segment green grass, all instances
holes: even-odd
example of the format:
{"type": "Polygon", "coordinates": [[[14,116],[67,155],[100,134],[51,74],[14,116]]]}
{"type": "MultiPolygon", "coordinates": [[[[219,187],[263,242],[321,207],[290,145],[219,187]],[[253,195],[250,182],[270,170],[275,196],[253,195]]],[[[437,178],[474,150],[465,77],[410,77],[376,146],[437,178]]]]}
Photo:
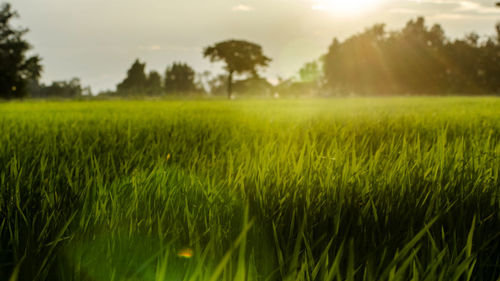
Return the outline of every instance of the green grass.
{"type": "Polygon", "coordinates": [[[489,98],[371,98],[360,99],[215,101],[14,102],[0,104],[0,280],[169,280],[493,280],[500,278],[500,99],[489,98]],[[176,253],[183,248],[191,248],[195,252],[191,259],[179,258],[176,253]]]}

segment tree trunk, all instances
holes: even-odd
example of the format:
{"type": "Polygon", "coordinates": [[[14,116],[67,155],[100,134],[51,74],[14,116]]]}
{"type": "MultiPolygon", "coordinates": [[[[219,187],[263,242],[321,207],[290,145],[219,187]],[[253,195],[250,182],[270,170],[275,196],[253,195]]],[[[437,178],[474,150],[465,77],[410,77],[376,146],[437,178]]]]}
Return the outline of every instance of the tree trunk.
{"type": "Polygon", "coordinates": [[[228,98],[231,99],[232,95],[232,85],[233,71],[229,71],[228,81],[227,90],[228,94],[228,98]]]}

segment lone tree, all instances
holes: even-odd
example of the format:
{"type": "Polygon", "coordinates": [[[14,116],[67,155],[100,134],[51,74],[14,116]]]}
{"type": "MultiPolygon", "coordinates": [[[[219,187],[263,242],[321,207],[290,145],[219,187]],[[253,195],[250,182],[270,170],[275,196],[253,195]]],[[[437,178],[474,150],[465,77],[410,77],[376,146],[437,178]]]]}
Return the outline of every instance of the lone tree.
{"type": "Polygon", "coordinates": [[[37,81],[40,76],[42,68],[40,64],[41,59],[38,56],[26,57],[26,52],[31,49],[31,45],[22,38],[29,31],[26,29],[14,29],[9,22],[14,18],[18,17],[18,13],[12,10],[10,4],[2,4],[0,7],[0,98],[20,98],[27,95],[27,85],[29,81],[37,81]]]}
{"type": "Polygon", "coordinates": [[[254,76],[257,76],[257,67],[266,67],[271,60],[263,54],[261,46],[250,42],[238,40],[230,40],[217,43],[204,49],[204,57],[209,57],[211,62],[224,61],[226,64],[225,68],[228,73],[228,78],[227,88],[228,98],[231,98],[232,93],[233,75],[235,74],[243,74],[248,73],[254,76]]]}
{"type": "Polygon", "coordinates": [[[140,94],[144,94],[144,90],[146,89],[147,83],[147,77],[145,73],[145,68],[146,64],[139,61],[137,58],[129,70],[127,72],[127,76],[121,83],[117,85],[117,92],[124,95],[133,94],[135,95],[140,94]]]}

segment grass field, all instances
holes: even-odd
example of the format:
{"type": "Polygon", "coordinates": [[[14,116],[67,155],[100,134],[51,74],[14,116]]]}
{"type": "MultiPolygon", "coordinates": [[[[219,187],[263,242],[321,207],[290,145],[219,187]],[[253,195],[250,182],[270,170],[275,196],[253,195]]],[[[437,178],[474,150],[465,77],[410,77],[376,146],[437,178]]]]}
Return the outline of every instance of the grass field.
{"type": "Polygon", "coordinates": [[[500,98],[371,98],[362,99],[209,101],[17,102],[0,104],[0,280],[169,280],[498,280],[500,274],[500,98]]]}

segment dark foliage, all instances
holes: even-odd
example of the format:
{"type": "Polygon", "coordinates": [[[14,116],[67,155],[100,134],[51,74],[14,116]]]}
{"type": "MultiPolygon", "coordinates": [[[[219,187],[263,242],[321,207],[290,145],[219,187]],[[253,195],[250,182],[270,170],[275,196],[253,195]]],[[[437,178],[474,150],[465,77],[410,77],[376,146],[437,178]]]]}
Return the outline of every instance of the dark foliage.
{"type": "Polygon", "coordinates": [[[153,96],[160,95],[162,91],[162,79],[161,75],[157,72],[155,71],[151,71],[148,76],[147,78],[146,87],[146,93],[149,95],[153,96]]]}
{"type": "Polygon", "coordinates": [[[227,41],[220,42],[206,48],[205,47],[203,55],[209,58],[211,62],[220,61],[224,61],[226,65],[225,68],[228,73],[228,81],[227,85],[228,97],[231,98],[233,79],[233,74],[249,74],[252,76],[257,77],[257,67],[266,67],[269,63],[272,60],[264,55],[261,46],[250,42],[238,40],[229,40],[227,41]]]}
{"type": "Polygon", "coordinates": [[[184,63],[173,63],[172,66],[167,67],[165,74],[165,80],[164,85],[166,93],[181,93],[192,92],[196,90],[195,79],[195,71],[188,64],[184,63]]]}
{"type": "Polygon", "coordinates": [[[132,65],[131,68],[127,71],[127,75],[125,79],[121,83],[117,85],[117,95],[139,95],[144,94],[148,85],[148,80],[145,73],[145,63],[141,63],[138,58],[132,65]]]}
{"type": "Polygon", "coordinates": [[[36,81],[30,81],[28,85],[28,89],[30,97],[35,98],[78,98],[84,96],[92,96],[90,87],[82,87],[81,83],[79,78],[72,78],[71,80],[65,81],[54,81],[51,85],[47,86],[43,84],[40,84],[36,81]]]}
{"type": "Polygon", "coordinates": [[[139,96],[143,95],[152,96],[158,96],[165,92],[170,93],[180,93],[195,92],[198,88],[195,82],[195,71],[188,65],[184,63],[173,63],[173,65],[167,68],[165,74],[165,79],[156,71],[151,71],[147,76],[145,70],[146,64],[141,62],[140,62],[138,58],[127,72],[127,76],[121,83],[117,85],[117,91],[107,93],[108,96],[139,96]]]}
{"type": "Polygon", "coordinates": [[[0,7],[0,92],[0,98],[5,98],[7,99],[24,97],[28,94],[27,89],[28,80],[38,80],[42,69],[40,63],[41,59],[37,56],[26,57],[26,52],[31,49],[31,45],[22,37],[29,31],[26,29],[17,29],[11,26],[11,20],[19,16],[16,12],[12,10],[10,4],[2,4],[0,7]]]}

